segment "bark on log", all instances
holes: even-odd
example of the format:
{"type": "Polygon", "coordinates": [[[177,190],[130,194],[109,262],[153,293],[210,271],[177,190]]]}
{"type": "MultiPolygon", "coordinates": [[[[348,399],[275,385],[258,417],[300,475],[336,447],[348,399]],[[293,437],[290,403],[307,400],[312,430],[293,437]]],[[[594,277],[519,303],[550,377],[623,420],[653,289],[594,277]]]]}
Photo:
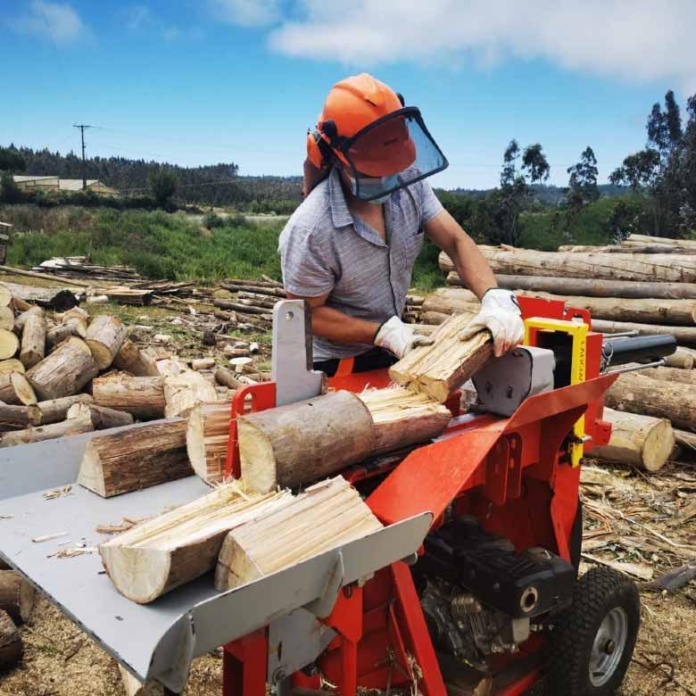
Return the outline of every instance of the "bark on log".
{"type": "Polygon", "coordinates": [[[71,327],[73,334],[83,339],[86,337],[89,320],[89,314],[84,310],[78,307],[75,307],[62,314],[61,323],[71,327]]]}
{"type": "Polygon", "coordinates": [[[373,419],[375,439],[372,455],[382,454],[430,440],[441,434],[451,419],[451,412],[443,405],[434,401],[425,394],[416,394],[399,386],[385,389],[368,389],[357,395],[368,409],[373,419]]]}
{"type": "Polygon", "coordinates": [[[13,570],[0,570],[0,611],[6,612],[17,626],[28,621],[32,613],[35,600],[35,591],[32,585],[23,578],[21,574],[13,570]]]}
{"type": "Polygon", "coordinates": [[[214,386],[199,373],[195,371],[189,370],[178,375],[167,377],[164,384],[165,406],[165,417],[172,417],[181,415],[186,416],[196,404],[216,401],[216,394],[214,386]]]}
{"type": "Polygon", "coordinates": [[[227,368],[219,367],[214,374],[215,379],[219,384],[224,385],[233,390],[239,389],[242,385],[237,379],[235,374],[227,368]]]}
{"type": "Polygon", "coordinates": [[[684,452],[693,454],[696,450],[696,433],[678,429],[674,429],[673,431],[676,443],[684,452]]]}
{"type": "Polygon", "coordinates": [[[17,316],[14,322],[14,330],[17,334],[21,334],[24,328],[26,322],[30,316],[44,316],[44,312],[41,307],[34,305],[17,316]]]}
{"type": "Polygon", "coordinates": [[[31,427],[24,430],[20,430],[3,434],[0,438],[0,448],[32,443],[89,432],[93,431],[94,429],[91,419],[87,417],[85,418],[76,418],[57,423],[35,427],[31,427]]]}
{"type": "Polygon", "coordinates": [[[420,319],[422,323],[426,325],[439,326],[450,318],[451,314],[448,313],[426,311],[421,314],[420,319]]]}
{"type": "Polygon", "coordinates": [[[287,492],[258,496],[241,493],[239,485],[235,483],[221,486],[209,494],[148,521],[144,522],[100,545],[99,549],[103,564],[113,584],[120,593],[134,602],[145,604],[214,568],[225,536],[232,529],[264,513],[268,514],[289,502],[293,497],[287,492]]]}
{"type": "Polygon", "coordinates": [[[8,670],[14,667],[21,661],[23,654],[23,645],[20,634],[12,620],[6,612],[0,611],[0,673],[8,670]]]}
{"type": "Polygon", "coordinates": [[[134,421],[132,414],[126,412],[104,407],[91,403],[74,403],[67,411],[67,419],[90,419],[95,430],[107,429],[132,424],[134,421]]]}
{"type": "Polygon", "coordinates": [[[127,329],[117,316],[101,315],[95,318],[88,327],[85,341],[89,347],[100,370],[105,370],[112,364],[127,337],[127,329]]]}
{"type": "Polygon", "coordinates": [[[130,413],[139,419],[148,420],[164,417],[165,407],[164,384],[164,378],[160,376],[152,377],[136,377],[123,373],[116,373],[103,377],[94,379],[92,386],[92,394],[97,405],[124,411],[130,413]]]}
{"type": "Polygon", "coordinates": [[[156,360],[143,351],[139,349],[133,341],[127,338],[122,345],[114,360],[115,366],[119,369],[129,373],[135,376],[157,376],[159,373],[157,367],[156,360]]]}
{"type": "Polygon", "coordinates": [[[0,361],[14,357],[17,353],[19,348],[19,340],[16,334],[11,331],[0,329],[0,361]]]}
{"type": "Polygon", "coordinates": [[[382,525],[348,482],[340,476],[312,486],[282,509],[238,527],[227,534],[218,558],[215,577],[215,586],[218,591],[226,591],[260,578],[379,530],[382,525]]]}
{"type": "Polygon", "coordinates": [[[0,307],[5,307],[9,306],[13,298],[11,290],[4,284],[0,284],[0,307]]]}
{"type": "Polygon", "coordinates": [[[213,403],[202,403],[195,406],[189,415],[186,439],[189,460],[196,474],[209,484],[216,484],[222,482],[224,475],[225,463],[229,445],[231,413],[231,405],[227,402],[217,402],[213,403]]]}
{"type": "Polygon", "coordinates": [[[26,406],[36,404],[37,400],[35,391],[30,383],[24,375],[18,372],[12,372],[0,375],[0,401],[9,405],[22,404],[26,406]]]}
{"type": "Polygon", "coordinates": [[[612,434],[608,445],[593,448],[590,452],[590,456],[604,461],[635,466],[649,472],[659,471],[669,460],[675,444],[675,439],[670,420],[604,408],[603,420],[612,423],[612,434]]]}
{"type": "Polygon", "coordinates": [[[25,367],[18,359],[14,358],[10,358],[2,361],[0,361],[0,374],[6,374],[10,372],[18,372],[24,375],[25,371],[25,367]]]}
{"type": "Polygon", "coordinates": [[[0,306],[0,328],[11,332],[14,328],[15,322],[15,318],[14,313],[11,307],[5,306],[0,306]]]}
{"type": "MultiPolygon", "coordinates": [[[[554,294],[596,297],[611,297],[669,299],[696,299],[696,283],[679,283],[641,282],[614,280],[599,280],[591,278],[543,277],[496,274],[499,287],[514,290],[540,292],[549,292],[554,294]]],[[[448,285],[462,285],[456,273],[450,274],[447,279],[448,285]]]]}
{"type": "Polygon", "coordinates": [[[47,329],[45,317],[43,313],[29,315],[23,327],[19,359],[27,369],[31,368],[42,360],[45,355],[46,335],[47,329]]]}
{"type": "Polygon", "coordinates": [[[642,376],[657,380],[675,383],[690,384],[696,386],[696,371],[665,367],[658,367],[654,368],[648,368],[637,372],[642,376]]]}
{"type": "Polygon", "coordinates": [[[674,354],[671,355],[664,358],[667,367],[689,370],[693,369],[694,365],[694,356],[686,349],[682,347],[678,347],[674,354]]]}
{"type": "Polygon", "coordinates": [[[649,254],[668,254],[672,253],[687,254],[691,254],[696,253],[696,248],[692,247],[679,246],[675,246],[667,244],[660,244],[626,245],[622,243],[621,245],[590,246],[578,245],[562,245],[558,247],[557,252],[585,253],[618,253],[649,254]]]}
{"type": "Polygon", "coordinates": [[[51,400],[41,401],[37,405],[41,413],[40,425],[44,425],[64,421],[67,417],[68,410],[74,405],[80,403],[93,403],[93,397],[88,394],[79,394],[77,395],[69,396],[51,400]]]}
{"type": "Polygon", "coordinates": [[[59,345],[56,350],[33,367],[27,372],[26,377],[42,400],[55,399],[76,394],[91,380],[98,374],[98,368],[86,343],[79,338],[71,337],[59,345]]]}
{"type": "Polygon", "coordinates": [[[215,367],[215,358],[211,357],[206,358],[193,359],[191,362],[191,369],[195,371],[209,370],[215,367]]]}
{"type": "Polygon", "coordinates": [[[41,409],[36,405],[8,405],[3,402],[0,406],[0,429],[5,430],[9,428],[16,429],[23,429],[41,424],[41,409]]]}
{"type": "Polygon", "coordinates": [[[692,240],[688,240],[676,239],[668,237],[662,237],[638,234],[631,234],[627,239],[622,241],[623,246],[624,245],[663,244],[673,246],[684,246],[696,248],[696,241],[692,240]]]}
{"type": "Polygon", "coordinates": [[[434,341],[433,345],[418,347],[390,368],[389,374],[393,381],[415,392],[423,392],[442,403],[493,356],[493,349],[490,333],[486,331],[481,331],[467,341],[461,341],[458,335],[472,319],[472,314],[460,314],[449,317],[431,336],[434,341]]]}
{"type": "Polygon", "coordinates": [[[675,427],[692,431],[696,426],[696,395],[693,385],[660,381],[632,373],[624,373],[606,393],[605,400],[606,405],[613,409],[661,418],[667,418],[675,427]]]}
{"type": "Polygon", "coordinates": [[[96,435],[87,443],[78,478],[79,484],[103,497],[109,497],[149,487],[188,476],[193,474],[186,451],[186,421],[181,419],[139,426],[112,434],[96,435]]]}
{"type": "Polygon", "coordinates": [[[592,330],[595,331],[608,334],[635,331],[640,335],[668,334],[674,336],[677,340],[679,344],[692,345],[696,345],[696,327],[671,326],[656,324],[648,324],[628,322],[619,322],[592,318],[592,330]]]}
{"type": "Polygon", "coordinates": [[[217,299],[213,301],[213,306],[223,309],[234,310],[242,313],[260,315],[266,315],[270,316],[272,313],[272,309],[263,307],[256,307],[247,305],[240,302],[235,302],[227,300],[217,299]]]}
{"type": "Polygon", "coordinates": [[[242,478],[246,486],[252,490],[266,493],[276,486],[291,487],[311,482],[339,471],[366,458],[374,450],[374,431],[370,413],[360,399],[348,392],[340,391],[293,404],[238,417],[237,424],[242,478]]]}
{"type": "MultiPolygon", "coordinates": [[[[534,250],[518,249],[511,251],[479,247],[495,274],[542,276],[620,280],[695,283],[696,279],[696,255],[662,254],[637,255],[633,254],[593,254],[546,252],[534,250]]],[[[440,256],[441,269],[447,273],[454,270],[452,262],[443,252],[440,256]]]]}

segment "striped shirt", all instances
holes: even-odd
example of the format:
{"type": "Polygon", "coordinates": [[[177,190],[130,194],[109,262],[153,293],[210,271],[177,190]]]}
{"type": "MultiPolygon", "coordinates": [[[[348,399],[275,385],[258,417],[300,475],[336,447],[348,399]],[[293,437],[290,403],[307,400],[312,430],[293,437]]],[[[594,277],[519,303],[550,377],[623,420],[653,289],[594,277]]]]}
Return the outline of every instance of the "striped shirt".
{"type": "MultiPolygon", "coordinates": [[[[334,168],[326,180],[320,183],[297,209],[284,228],[279,240],[284,286],[289,293],[305,297],[316,297],[329,293],[326,305],[350,316],[380,323],[394,315],[401,316],[404,309],[407,291],[411,282],[413,266],[423,243],[423,226],[444,209],[427,182],[422,180],[393,193],[384,205],[387,243],[383,241],[372,227],[348,210],[338,171],[334,168]]],[[[338,343],[315,336],[314,341],[314,361],[356,356],[372,348],[370,344],[338,343]]]]}

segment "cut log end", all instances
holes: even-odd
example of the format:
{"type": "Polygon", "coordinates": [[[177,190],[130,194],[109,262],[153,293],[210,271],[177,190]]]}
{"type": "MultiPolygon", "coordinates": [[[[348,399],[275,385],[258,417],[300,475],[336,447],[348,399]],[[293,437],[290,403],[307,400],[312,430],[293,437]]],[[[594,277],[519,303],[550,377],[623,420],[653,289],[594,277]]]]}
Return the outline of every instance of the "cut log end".
{"type": "Polygon", "coordinates": [[[240,457],[243,461],[249,463],[244,467],[243,478],[245,486],[261,493],[268,493],[276,487],[277,481],[276,463],[271,441],[259,428],[239,417],[237,423],[240,457]]]}
{"type": "Polygon", "coordinates": [[[169,579],[171,567],[171,553],[164,551],[156,551],[124,546],[101,545],[99,549],[103,563],[112,582],[126,598],[139,604],[148,604],[164,593],[169,579]]]}

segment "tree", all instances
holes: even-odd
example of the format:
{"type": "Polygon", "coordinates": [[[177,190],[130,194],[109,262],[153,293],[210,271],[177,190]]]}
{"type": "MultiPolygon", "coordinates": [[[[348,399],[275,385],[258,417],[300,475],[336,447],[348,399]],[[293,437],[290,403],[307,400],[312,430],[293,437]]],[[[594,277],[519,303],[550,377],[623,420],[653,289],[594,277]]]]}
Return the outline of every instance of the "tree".
{"type": "Polygon", "coordinates": [[[531,185],[543,182],[548,180],[550,173],[550,167],[544,154],[542,146],[538,143],[525,148],[522,158],[522,169],[526,174],[531,185]]]}
{"type": "Polygon", "coordinates": [[[25,171],[26,167],[26,163],[24,159],[14,147],[10,146],[9,148],[0,147],[0,172],[16,173],[25,171]]]}
{"type": "Polygon", "coordinates": [[[579,162],[566,170],[570,174],[569,183],[569,188],[567,196],[567,201],[571,210],[578,210],[588,203],[598,200],[600,193],[597,184],[598,171],[596,158],[592,148],[588,146],[581,154],[579,162]]]}
{"type": "Polygon", "coordinates": [[[23,196],[21,191],[9,172],[3,172],[0,178],[0,201],[6,203],[17,203],[23,201],[23,196]]]}
{"type": "Polygon", "coordinates": [[[150,174],[148,178],[148,183],[153,197],[159,207],[165,208],[171,206],[171,200],[176,192],[178,181],[177,175],[173,170],[164,168],[150,174]]]}

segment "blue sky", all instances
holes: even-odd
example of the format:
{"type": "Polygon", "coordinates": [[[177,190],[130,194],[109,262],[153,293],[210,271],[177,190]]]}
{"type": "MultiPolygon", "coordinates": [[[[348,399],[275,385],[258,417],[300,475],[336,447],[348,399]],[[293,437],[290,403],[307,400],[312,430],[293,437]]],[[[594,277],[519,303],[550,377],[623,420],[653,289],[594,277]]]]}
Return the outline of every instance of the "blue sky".
{"type": "Polygon", "coordinates": [[[0,143],[79,151],[79,132],[71,126],[78,122],[97,126],[87,132],[87,155],[119,155],[193,165],[235,161],[243,174],[300,174],[307,126],[313,126],[329,87],[344,76],[367,70],[403,93],[408,104],[419,105],[429,128],[450,161],[450,168],[431,180],[438,187],[489,188],[497,184],[504,149],[513,136],[523,145],[541,142],[551,165],[551,183],[567,184],[567,169],[588,144],[596,151],[602,182],[626,155],[645,145],[645,120],[653,103],[672,87],[681,103],[696,90],[696,45],[689,33],[696,24],[696,3],[689,0],[583,0],[531,0],[526,4],[507,0],[143,0],[0,0],[0,143]]]}

